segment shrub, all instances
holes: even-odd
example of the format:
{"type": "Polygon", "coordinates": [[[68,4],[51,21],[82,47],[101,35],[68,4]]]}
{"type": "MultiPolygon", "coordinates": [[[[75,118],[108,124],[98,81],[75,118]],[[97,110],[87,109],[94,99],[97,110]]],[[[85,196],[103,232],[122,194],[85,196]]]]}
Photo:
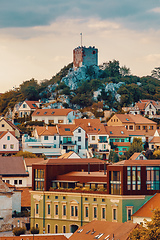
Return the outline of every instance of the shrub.
{"type": "Polygon", "coordinates": [[[31,234],[39,234],[39,229],[34,227],[33,226],[30,230],[31,234]]]}
{"type": "Polygon", "coordinates": [[[16,236],[20,236],[21,234],[25,234],[26,230],[25,228],[17,227],[16,226],[13,230],[13,234],[16,236]]]}

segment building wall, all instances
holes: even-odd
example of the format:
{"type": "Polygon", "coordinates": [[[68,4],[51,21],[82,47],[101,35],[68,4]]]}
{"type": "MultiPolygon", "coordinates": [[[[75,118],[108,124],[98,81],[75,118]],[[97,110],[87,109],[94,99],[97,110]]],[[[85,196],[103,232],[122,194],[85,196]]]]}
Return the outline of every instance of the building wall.
{"type": "Polygon", "coordinates": [[[49,224],[51,227],[51,233],[55,233],[55,225],[58,225],[58,232],[62,233],[63,226],[66,226],[66,232],[70,232],[71,225],[77,225],[78,227],[82,226],[91,221],[96,219],[102,221],[123,222],[127,221],[127,206],[133,206],[134,212],[142,206],[147,199],[147,197],[143,196],[113,196],[106,194],[93,193],[89,193],[57,192],[52,192],[50,191],[46,192],[33,191],[31,194],[31,226],[38,224],[41,234],[44,226],[47,233],[47,225],[49,224]],[[71,216],[71,206],[78,206],[78,216],[71,216]],[[64,204],[66,207],[66,216],[63,216],[62,210],[64,204]],[[98,208],[97,209],[97,216],[98,217],[94,218],[94,207],[98,208]],[[39,206],[39,212],[40,213],[36,214],[36,204],[40,205],[39,206]],[[55,214],[55,205],[58,205],[58,215],[55,214]],[[85,207],[88,207],[88,217],[86,217],[85,212],[85,207]],[[102,217],[102,211],[103,207],[105,210],[105,218],[102,217]],[[116,219],[114,219],[113,214],[114,208],[116,211],[116,219]],[[48,210],[47,210],[49,204],[50,206],[50,213],[48,216],[48,210]]]}
{"type": "Polygon", "coordinates": [[[14,191],[14,194],[12,196],[12,212],[16,211],[17,212],[21,212],[21,192],[19,191],[14,191]]]}
{"type": "Polygon", "coordinates": [[[12,185],[15,185],[17,187],[27,187],[27,181],[28,177],[22,177],[16,176],[18,177],[14,176],[16,177],[2,177],[2,180],[12,185]],[[21,185],[19,181],[22,181],[22,183],[21,185]],[[17,185],[16,182],[15,181],[17,181],[17,185]]]}
{"type": "Polygon", "coordinates": [[[13,152],[17,151],[18,153],[19,149],[19,141],[9,132],[7,132],[0,140],[0,151],[7,152],[13,152]],[[11,145],[13,145],[13,148],[11,148],[11,145]],[[6,147],[7,148],[4,148],[4,144],[6,147]],[[8,137],[10,138],[8,141],[8,137]]]}
{"type": "Polygon", "coordinates": [[[8,222],[8,220],[12,218],[12,194],[10,193],[5,193],[7,194],[0,193],[0,217],[2,217],[4,221],[4,222],[8,222]]]}
{"type": "Polygon", "coordinates": [[[54,121],[55,124],[62,123],[66,124],[68,123],[67,118],[67,116],[48,116],[42,115],[44,116],[32,116],[32,121],[43,121],[47,124],[49,124],[49,121],[54,121]]]}

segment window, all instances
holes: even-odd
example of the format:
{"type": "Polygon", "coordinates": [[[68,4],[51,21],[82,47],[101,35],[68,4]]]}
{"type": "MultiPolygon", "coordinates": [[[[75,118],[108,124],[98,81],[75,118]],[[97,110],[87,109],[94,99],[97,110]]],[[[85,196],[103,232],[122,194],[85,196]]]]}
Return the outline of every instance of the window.
{"type": "Polygon", "coordinates": [[[35,225],[36,229],[38,229],[38,225],[39,226],[37,222],[35,225]]]}
{"type": "Polygon", "coordinates": [[[97,201],[96,197],[95,199],[94,197],[93,201],[97,201]]]}
{"type": "Polygon", "coordinates": [[[6,149],[7,147],[8,146],[4,144],[3,147],[3,149],[6,149]]]}
{"type": "Polygon", "coordinates": [[[64,197],[63,195],[63,199],[66,199],[65,195],[64,197]]]}
{"type": "Polygon", "coordinates": [[[38,213],[39,215],[39,204],[36,204],[35,210],[37,215],[38,213]]]}
{"type": "Polygon", "coordinates": [[[128,208],[127,211],[127,221],[130,221],[131,220],[132,210],[133,209],[128,208]]]}
{"type": "Polygon", "coordinates": [[[65,128],[65,131],[70,131],[70,128],[65,128]]]}
{"type": "Polygon", "coordinates": [[[35,180],[34,178],[35,182],[35,190],[44,190],[44,170],[42,169],[35,169],[34,172],[35,180]]]}
{"type": "Polygon", "coordinates": [[[7,136],[7,140],[10,140],[10,136],[7,136]]]}
{"type": "Polygon", "coordinates": [[[102,219],[105,219],[106,217],[106,211],[105,207],[102,207],[102,219]]]}
{"type": "Polygon", "coordinates": [[[22,185],[22,180],[19,180],[19,185],[22,185]]]}
{"type": "Polygon", "coordinates": [[[55,205],[55,215],[58,215],[58,205],[55,205]]]}
{"type": "Polygon", "coordinates": [[[63,123],[65,121],[61,120],[58,120],[58,123],[63,123]]]}
{"type": "Polygon", "coordinates": [[[18,181],[16,180],[14,180],[14,184],[16,185],[18,181]]]}
{"type": "Polygon", "coordinates": [[[2,127],[5,127],[5,124],[2,124],[2,127]]]}
{"type": "Polygon", "coordinates": [[[85,207],[85,217],[88,218],[89,216],[89,211],[88,207],[89,206],[85,207]]]}
{"type": "Polygon", "coordinates": [[[78,216],[78,206],[71,206],[71,216],[79,217],[78,216]]]}
{"type": "Polygon", "coordinates": [[[50,215],[51,213],[51,205],[49,203],[47,206],[47,214],[50,215]]]}
{"type": "Polygon", "coordinates": [[[78,137],[78,141],[81,141],[81,137],[78,137]]]}
{"type": "Polygon", "coordinates": [[[55,196],[55,199],[58,199],[58,196],[55,196]]]}
{"type": "Polygon", "coordinates": [[[159,190],[160,188],[160,167],[156,166],[158,167],[146,167],[147,177],[146,186],[148,191],[149,190],[159,190]]]}
{"type": "Polygon", "coordinates": [[[55,225],[55,233],[58,233],[58,225],[55,225]]]}
{"type": "Polygon", "coordinates": [[[97,207],[94,207],[93,210],[93,217],[96,218],[97,218],[97,207]]]}
{"type": "Polygon", "coordinates": [[[71,216],[74,216],[74,206],[71,206],[71,216]]]}
{"type": "Polygon", "coordinates": [[[26,108],[26,104],[23,104],[23,108],[26,108]]]}
{"type": "Polygon", "coordinates": [[[124,142],[124,139],[121,139],[121,142],[124,142]]]}
{"type": "Polygon", "coordinates": [[[105,202],[105,199],[102,199],[102,202],[105,202]]]}
{"type": "Polygon", "coordinates": [[[133,125],[129,125],[129,130],[133,130],[133,125]]]}
{"type": "Polygon", "coordinates": [[[64,216],[66,216],[66,205],[63,205],[62,210],[63,217],[64,216]]]}
{"type": "Polygon", "coordinates": [[[115,139],[115,142],[119,142],[119,139],[115,139]]]}
{"type": "Polygon", "coordinates": [[[79,127],[78,132],[79,133],[81,133],[81,129],[79,127]]]}
{"type": "Polygon", "coordinates": [[[112,216],[113,220],[115,220],[116,222],[117,218],[117,209],[115,208],[113,208],[113,218],[112,216]]]}
{"type": "Polygon", "coordinates": [[[88,198],[85,198],[85,201],[88,201],[88,198]]]}
{"type": "Polygon", "coordinates": [[[44,136],[44,140],[48,140],[48,136],[44,136]]]}
{"type": "Polygon", "coordinates": [[[92,136],[92,140],[95,140],[95,136],[92,136]]]}
{"type": "Polygon", "coordinates": [[[110,189],[110,193],[113,194],[119,194],[117,195],[121,194],[121,172],[119,171],[112,171],[111,174],[111,179],[110,184],[111,182],[110,187],[111,185],[110,189]]]}
{"type": "Polygon", "coordinates": [[[14,144],[11,144],[10,147],[10,149],[14,149],[14,144]]]}
{"type": "Polygon", "coordinates": [[[56,140],[56,136],[54,136],[54,140],[56,140]]]}
{"type": "Polygon", "coordinates": [[[140,126],[138,126],[140,125],[136,126],[136,130],[140,130],[140,126]]]}
{"type": "Polygon", "coordinates": [[[50,224],[48,224],[47,227],[47,233],[50,233],[50,224]]]}
{"type": "Polygon", "coordinates": [[[10,181],[11,180],[6,180],[6,184],[7,182],[9,185],[10,181]]]}
{"type": "Polygon", "coordinates": [[[66,233],[66,226],[63,226],[63,233],[66,233]]]}
{"type": "Polygon", "coordinates": [[[143,130],[146,130],[147,128],[147,126],[143,126],[143,130]]]}

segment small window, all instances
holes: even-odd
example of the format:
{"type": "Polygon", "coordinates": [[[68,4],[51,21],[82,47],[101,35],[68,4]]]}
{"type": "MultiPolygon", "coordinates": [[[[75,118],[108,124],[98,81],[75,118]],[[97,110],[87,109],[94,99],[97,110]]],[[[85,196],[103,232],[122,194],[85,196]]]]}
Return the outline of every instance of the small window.
{"type": "Polygon", "coordinates": [[[117,209],[113,209],[113,220],[117,220],[117,209]]]}
{"type": "Polygon", "coordinates": [[[58,196],[55,196],[55,199],[58,199],[58,196]]]}
{"type": "Polygon", "coordinates": [[[66,205],[63,205],[63,216],[66,216],[66,205]]]}
{"type": "Polygon", "coordinates": [[[95,140],[95,136],[92,136],[92,140],[95,140]]]}
{"type": "Polygon", "coordinates": [[[3,147],[3,149],[6,149],[7,147],[8,146],[4,144],[3,147]]]}
{"type": "Polygon", "coordinates": [[[58,205],[55,205],[55,215],[58,215],[58,205]]]}
{"type": "Polygon", "coordinates": [[[105,199],[102,199],[102,202],[105,202],[105,199]]]}
{"type": "Polygon", "coordinates": [[[64,197],[63,195],[63,199],[66,199],[65,195],[64,197]]]}
{"type": "Polygon", "coordinates": [[[2,123],[2,127],[5,127],[4,123],[3,125],[2,123]]]}
{"type": "Polygon", "coordinates": [[[97,198],[94,198],[93,201],[97,201],[97,198]]]}
{"type": "Polygon", "coordinates": [[[10,184],[10,180],[6,180],[6,183],[10,184]]]}
{"type": "Polygon", "coordinates": [[[7,136],[7,140],[10,140],[10,136],[7,136]]]}
{"type": "Polygon", "coordinates": [[[10,149],[14,149],[14,144],[11,144],[10,147],[10,149]]]}
{"type": "Polygon", "coordinates": [[[70,128],[65,128],[65,131],[70,131],[70,128]]]}
{"type": "Polygon", "coordinates": [[[94,218],[97,218],[97,207],[94,207],[93,212],[94,210],[94,218]]]}
{"type": "Polygon", "coordinates": [[[50,224],[48,224],[47,227],[47,233],[50,233],[50,224]]]}
{"type": "Polygon", "coordinates": [[[79,133],[81,133],[81,129],[79,127],[78,132],[79,133]]]}
{"type": "Polygon", "coordinates": [[[38,115],[40,112],[35,113],[38,115]]]}
{"type": "Polygon", "coordinates": [[[22,185],[22,180],[19,180],[19,185],[22,185]]]}
{"type": "Polygon", "coordinates": [[[81,141],[81,137],[78,137],[78,141],[81,141]]]}
{"type": "Polygon", "coordinates": [[[54,140],[56,140],[56,136],[54,136],[54,140]]]}
{"type": "Polygon", "coordinates": [[[48,140],[48,136],[44,136],[44,140],[48,140]]]}
{"type": "Polygon", "coordinates": [[[51,208],[49,207],[51,207],[49,203],[47,206],[47,214],[50,215],[51,213],[51,208]]]}
{"type": "Polygon", "coordinates": [[[46,113],[48,112],[44,112],[44,115],[48,114],[46,113]]]}
{"type": "Polygon", "coordinates": [[[63,226],[63,233],[66,233],[66,226],[63,226]]]}
{"type": "Polygon", "coordinates": [[[85,198],[85,201],[88,201],[88,198],[85,198]]]}
{"type": "Polygon", "coordinates": [[[53,115],[55,113],[54,110],[51,114],[53,115]]]}
{"type": "Polygon", "coordinates": [[[14,184],[16,185],[17,184],[17,180],[14,180],[14,184]]]}

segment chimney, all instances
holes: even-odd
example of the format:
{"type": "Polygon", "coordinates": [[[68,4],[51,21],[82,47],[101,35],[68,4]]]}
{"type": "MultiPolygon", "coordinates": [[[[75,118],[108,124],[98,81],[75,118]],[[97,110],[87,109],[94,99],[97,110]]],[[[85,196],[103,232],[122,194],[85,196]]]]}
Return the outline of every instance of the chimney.
{"type": "Polygon", "coordinates": [[[88,163],[88,174],[90,174],[90,163],[88,163]]]}
{"type": "Polygon", "coordinates": [[[89,121],[88,124],[89,127],[91,125],[89,121]]]}

